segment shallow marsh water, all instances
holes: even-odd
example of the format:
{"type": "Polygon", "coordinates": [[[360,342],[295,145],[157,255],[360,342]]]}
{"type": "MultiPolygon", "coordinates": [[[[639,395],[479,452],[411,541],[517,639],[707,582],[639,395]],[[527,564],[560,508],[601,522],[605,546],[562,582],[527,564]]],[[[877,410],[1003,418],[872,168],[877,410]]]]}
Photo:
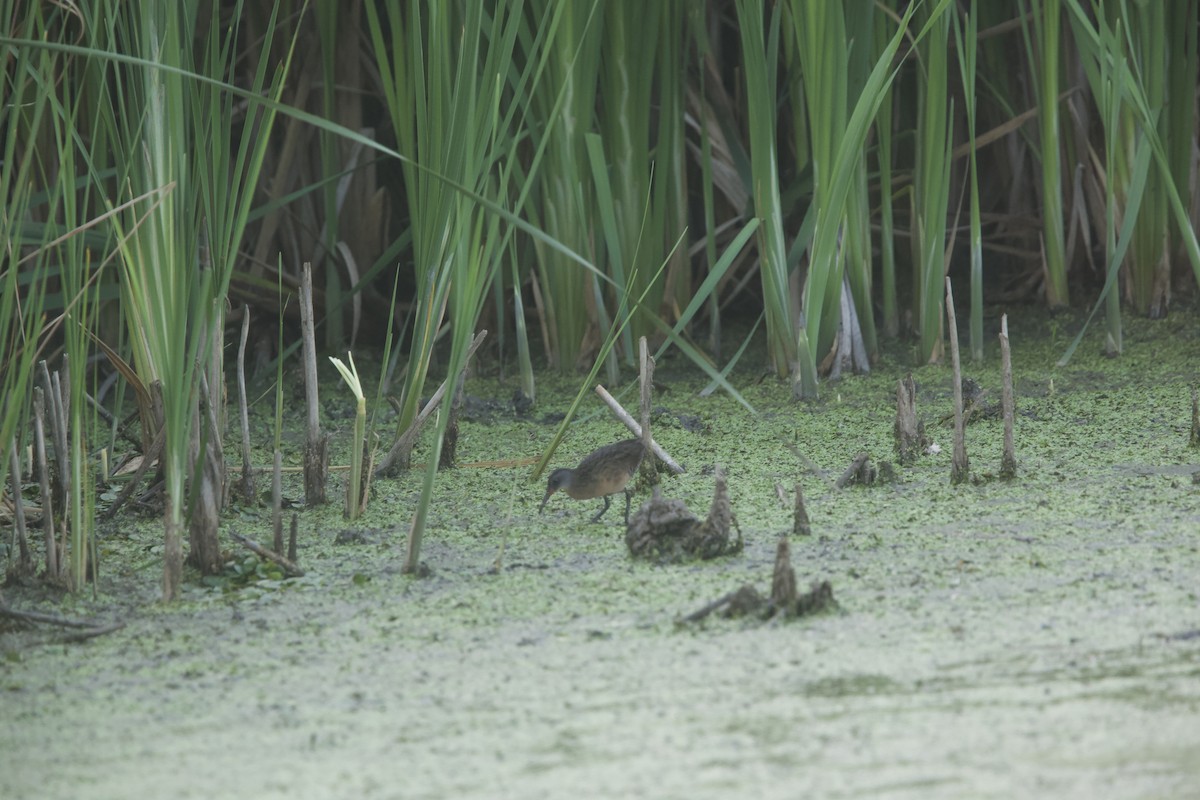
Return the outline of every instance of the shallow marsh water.
{"type": "MultiPolygon", "coordinates": [[[[0,798],[261,797],[493,798],[498,797],[1189,797],[1200,792],[1200,596],[1200,450],[1188,448],[1191,388],[1200,380],[1200,319],[1179,312],[1163,323],[1130,321],[1123,358],[1102,360],[1094,331],[1068,368],[1053,367],[1077,321],[1012,325],[1018,403],[1016,480],[998,482],[1001,422],[985,418],[967,428],[975,484],[949,485],[948,369],[917,369],[918,409],[942,451],[899,471],[899,483],[834,491],[829,484],[861,449],[889,461],[895,382],[908,368],[886,358],[872,375],[824,385],[821,403],[793,406],[777,381],[743,373],[735,382],[760,413],[755,417],[726,397],[696,398],[696,380],[673,375],[674,360],[660,364],[655,435],[689,473],[664,479],[664,490],[703,514],[712,490],[708,467],[721,464],[747,545],[742,556],[668,567],[628,559],[617,502],[598,526],[586,522],[600,502],[578,503],[557,495],[538,517],[543,484],[528,481],[529,467],[465,466],[440,476],[423,556],[433,575],[419,580],[402,576],[403,538],[419,474],[381,481],[361,527],[363,544],[334,544],[346,524],[334,508],[301,512],[301,558],[307,577],[224,592],[192,581],[178,606],[156,605],[161,526],[155,519],[128,519],[103,534],[102,597],[63,598],[20,587],[4,590],[12,606],[126,621],[125,629],[83,644],[58,644],[43,630],[0,638],[0,798]],[[785,624],[715,618],[680,627],[675,620],[747,582],[768,591],[776,539],[791,525],[791,507],[775,491],[804,484],[814,534],[790,543],[800,583],[828,578],[841,610],[785,624]],[[811,473],[784,445],[793,443],[823,474],[811,473]]],[[[537,456],[554,432],[542,416],[567,407],[566,383],[546,377],[532,417],[518,417],[501,402],[465,421],[458,444],[462,463],[537,456]]],[[[567,466],[595,447],[626,435],[603,413],[571,430],[552,463],[567,466]]],[[[268,517],[260,508],[229,513],[228,526],[266,542],[268,517]]],[[[964,368],[999,402],[995,347],[983,366],[964,368]]],[[[484,378],[468,386],[476,397],[506,399],[513,387],[484,378]]],[[[342,402],[333,379],[326,386],[326,409],[342,402]]]]}

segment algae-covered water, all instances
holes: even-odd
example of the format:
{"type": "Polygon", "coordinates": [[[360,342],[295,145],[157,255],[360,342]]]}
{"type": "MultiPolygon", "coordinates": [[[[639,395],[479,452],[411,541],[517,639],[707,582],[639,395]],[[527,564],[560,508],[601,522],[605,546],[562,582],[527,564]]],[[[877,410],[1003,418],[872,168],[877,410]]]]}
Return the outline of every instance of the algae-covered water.
{"type": "MultiPolygon", "coordinates": [[[[192,575],[182,604],[157,605],[161,526],[131,513],[101,533],[101,596],[72,598],[25,586],[4,589],[10,606],[127,623],[120,631],[80,643],[61,643],[55,630],[11,631],[0,638],[0,798],[257,797],[497,798],[502,797],[1196,797],[1200,787],[1200,450],[1189,447],[1192,389],[1200,380],[1200,319],[1178,312],[1163,323],[1130,322],[1121,359],[1103,359],[1095,332],[1067,367],[1054,367],[1078,321],[1018,321],[1012,328],[1018,407],[1016,480],[999,481],[1001,420],[986,416],[967,427],[974,483],[949,486],[950,370],[937,366],[916,369],[919,413],[942,450],[898,471],[898,483],[836,490],[830,485],[860,450],[891,460],[895,381],[909,371],[900,358],[885,359],[871,375],[826,385],[817,404],[792,404],[783,384],[749,371],[734,377],[756,415],[724,396],[697,397],[701,384],[670,356],[659,364],[654,435],[689,472],[663,479],[664,492],[704,514],[712,491],[711,467],[723,467],[747,549],[739,556],[682,565],[655,565],[628,558],[617,501],[597,526],[586,523],[600,502],[577,503],[559,494],[537,515],[544,484],[529,481],[530,468],[494,464],[538,455],[554,434],[550,417],[568,405],[567,383],[545,376],[532,415],[520,417],[507,402],[514,388],[487,374],[474,380],[459,445],[461,467],[440,476],[422,557],[433,575],[417,580],[400,574],[407,524],[420,475],[380,481],[365,518],[349,527],[334,508],[300,512],[301,579],[209,588],[192,575]],[[790,542],[800,583],[830,580],[839,610],[786,623],[714,617],[684,626],[676,620],[747,582],[767,593],[777,538],[792,526],[791,488],[803,483],[814,533],[790,542]]],[[[591,398],[552,463],[563,466],[626,433],[591,398]]],[[[231,529],[269,542],[266,511],[236,507],[224,518],[231,529]]],[[[1000,400],[996,347],[984,363],[964,368],[985,389],[984,406],[1000,400]]],[[[342,448],[351,424],[341,417],[328,422],[342,448]]],[[[324,407],[351,406],[328,382],[324,407]]]]}

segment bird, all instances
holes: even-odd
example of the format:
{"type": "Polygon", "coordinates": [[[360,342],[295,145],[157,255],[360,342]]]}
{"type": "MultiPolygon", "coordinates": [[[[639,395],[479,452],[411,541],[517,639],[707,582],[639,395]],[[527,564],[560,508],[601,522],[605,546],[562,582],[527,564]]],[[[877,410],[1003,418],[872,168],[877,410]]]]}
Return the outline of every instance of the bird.
{"type": "Polygon", "coordinates": [[[584,500],[600,497],[604,499],[604,505],[590,521],[597,522],[610,506],[610,495],[624,490],[626,498],[625,520],[628,525],[631,492],[627,487],[631,477],[637,470],[643,458],[645,449],[640,439],[629,439],[599,448],[582,459],[575,469],[564,468],[556,469],[549,477],[546,492],[539,508],[539,515],[543,511],[548,500],[557,491],[562,490],[573,499],[584,500]]]}

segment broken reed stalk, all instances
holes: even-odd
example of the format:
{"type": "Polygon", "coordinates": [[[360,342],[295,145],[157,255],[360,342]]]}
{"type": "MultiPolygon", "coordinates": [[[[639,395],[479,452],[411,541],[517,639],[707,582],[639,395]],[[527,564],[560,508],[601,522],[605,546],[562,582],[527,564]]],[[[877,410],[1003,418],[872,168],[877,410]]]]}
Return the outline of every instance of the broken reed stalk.
{"type": "Polygon", "coordinates": [[[58,552],[55,541],[55,530],[52,495],[50,487],[45,438],[45,395],[41,386],[33,388],[34,416],[34,434],[35,456],[37,465],[42,509],[42,520],[46,565],[46,575],[51,580],[55,580],[60,576],[57,556],[58,552]]]}
{"type": "Polygon", "coordinates": [[[729,605],[741,594],[748,589],[753,592],[753,588],[748,586],[743,586],[737,590],[730,592],[677,620],[676,624],[678,625],[697,622],[702,620],[721,608],[729,605]]]}
{"type": "Polygon", "coordinates": [[[960,484],[969,478],[969,463],[965,446],[961,365],[951,281],[948,276],[945,281],[946,293],[946,307],[952,366],[954,414],[954,435],[951,474],[951,484],[960,484]]]}
{"type": "Polygon", "coordinates": [[[278,553],[274,552],[243,536],[235,531],[231,531],[229,536],[253,552],[261,558],[268,560],[280,566],[286,576],[291,577],[302,577],[305,573],[294,561],[278,553]]]}
{"type": "Polygon", "coordinates": [[[438,469],[449,469],[454,467],[457,449],[459,413],[461,409],[463,398],[463,383],[458,383],[457,388],[452,397],[448,410],[447,426],[442,441],[442,446],[440,451],[438,469]]]}
{"type": "Polygon", "coordinates": [[[792,531],[793,535],[797,535],[806,536],[811,535],[811,524],[806,509],[801,482],[797,481],[795,485],[795,500],[793,518],[793,527],[792,531]]]}
{"type": "Polygon", "coordinates": [[[806,455],[794,444],[790,442],[784,441],[783,444],[803,465],[807,471],[828,483],[831,488],[837,488],[835,479],[831,478],[827,472],[806,455]]]}
{"type": "Polygon", "coordinates": [[[744,539],[736,517],[733,513],[729,496],[727,482],[723,469],[718,464],[714,471],[714,494],[709,513],[699,528],[700,544],[696,552],[702,558],[712,558],[731,553],[743,551],[744,539]],[[737,530],[737,539],[730,543],[730,528],[737,530]]]}
{"type": "MultiPolygon", "coordinates": [[[[438,388],[407,429],[393,443],[388,452],[375,468],[374,474],[378,476],[388,474],[393,468],[406,469],[410,466],[412,450],[421,431],[428,420],[441,403],[451,383],[451,376],[448,376],[438,388]]],[[[472,340],[468,348],[463,370],[464,375],[472,357],[487,336],[487,330],[481,330],[472,340]]]]}
{"type": "Polygon", "coordinates": [[[1000,478],[1013,478],[1016,474],[1016,466],[1014,436],[1014,417],[1015,409],[1010,346],[1007,325],[1007,314],[1001,318],[1001,331],[999,336],[1001,356],[1002,382],[1002,412],[1004,429],[1003,440],[1003,450],[1000,469],[1000,478]]]}
{"type": "Polygon", "coordinates": [[[17,572],[23,576],[32,575],[34,571],[33,562],[26,536],[26,522],[21,487],[21,475],[20,460],[18,454],[18,443],[15,437],[10,441],[9,454],[10,489],[12,498],[14,533],[17,539],[19,558],[17,565],[17,572]]]}
{"type": "Polygon", "coordinates": [[[1200,395],[1195,387],[1192,390],[1192,420],[1190,438],[1190,446],[1195,447],[1200,447],[1200,395]]]}
{"type": "Polygon", "coordinates": [[[81,632],[70,638],[71,640],[87,638],[105,634],[123,628],[125,623],[119,622],[103,625],[71,619],[58,615],[29,611],[19,611],[0,603],[0,617],[30,623],[46,624],[75,630],[81,632]]]}
{"type": "Polygon", "coordinates": [[[62,414],[62,404],[55,387],[56,385],[48,369],[47,361],[43,360],[38,363],[40,380],[43,386],[48,403],[47,407],[50,417],[50,425],[51,439],[55,452],[57,462],[61,454],[66,452],[66,430],[61,426],[62,414]]]}
{"type": "Polygon", "coordinates": [[[298,514],[294,511],[290,522],[289,540],[288,545],[288,559],[293,562],[297,562],[298,518],[298,514]]]}
{"type": "Polygon", "coordinates": [[[895,449],[899,463],[903,465],[912,465],[924,451],[927,446],[923,422],[918,419],[915,406],[916,391],[915,382],[911,373],[897,383],[897,408],[894,426],[895,449]]]}
{"type": "Polygon", "coordinates": [[[786,535],[780,538],[777,545],[776,556],[773,573],[771,595],[771,602],[774,608],[774,613],[789,616],[793,615],[797,598],[796,581],[795,571],[791,562],[789,541],[786,535]]]}
{"type": "MultiPolygon", "coordinates": [[[[639,439],[642,435],[642,427],[601,384],[597,384],[595,391],[608,406],[615,416],[639,439]]],[[[686,470],[672,459],[660,445],[650,437],[650,450],[658,459],[664,463],[673,474],[683,474],[686,470]]]]}
{"type": "Polygon", "coordinates": [[[300,306],[302,329],[302,356],[306,399],[307,421],[307,434],[304,452],[304,469],[305,503],[310,506],[327,503],[326,489],[328,466],[328,437],[322,434],[320,426],[314,315],[312,289],[312,262],[304,262],[300,290],[300,306]]]}
{"type": "Polygon", "coordinates": [[[649,355],[647,339],[643,336],[639,340],[639,366],[641,431],[640,436],[644,449],[644,453],[640,468],[642,476],[648,476],[651,482],[656,482],[657,474],[654,455],[651,445],[651,436],[650,427],[653,375],[655,364],[654,359],[649,355]]]}
{"type": "MultiPolygon", "coordinates": [[[[65,352],[62,357],[60,369],[55,371],[52,376],[56,392],[55,404],[60,426],[63,445],[64,459],[62,463],[66,465],[69,461],[70,448],[68,443],[70,438],[70,388],[69,357],[65,352]]],[[[66,474],[64,478],[64,487],[69,490],[70,484],[70,471],[65,465],[63,469],[66,474]]]]}
{"type": "Polygon", "coordinates": [[[282,504],[282,452],[275,448],[272,477],[272,519],[274,539],[273,544],[276,551],[281,551],[283,547],[283,526],[281,514],[282,504]]]}
{"type": "Polygon", "coordinates": [[[242,452],[242,473],[239,485],[239,491],[246,505],[255,505],[255,483],[251,460],[251,444],[248,417],[248,405],[245,374],[245,355],[250,325],[250,310],[248,305],[244,304],[241,332],[237,360],[237,380],[242,452]]]}
{"type": "Polygon", "coordinates": [[[85,641],[89,639],[108,634],[124,628],[125,622],[116,622],[106,625],[88,628],[82,628],[70,633],[56,638],[54,642],[64,644],[85,641]]]}
{"type": "Polygon", "coordinates": [[[42,360],[38,362],[39,378],[43,388],[46,400],[46,410],[49,414],[51,442],[54,450],[56,469],[52,475],[52,499],[51,508],[56,508],[65,516],[65,510],[62,505],[68,492],[66,484],[68,468],[67,432],[58,382],[51,375],[46,361],[42,360]]]}
{"type": "Polygon", "coordinates": [[[810,591],[795,596],[793,602],[786,608],[778,606],[773,599],[765,601],[752,585],[746,584],[684,617],[677,620],[676,624],[681,625],[702,620],[719,609],[724,617],[738,617],[753,614],[765,620],[771,620],[781,616],[789,618],[806,616],[837,607],[829,580],[812,583],[810,591]]]}
{"type": "Polygon", "coordinates": [[[456,457],[459,428],[459,418],[464,401],[466,380],[468,376],[467,362],[465,361],[455,385],[455,389],[449,407],[449,416],[443,440],[439,461],[439,469],[448,469],[454,466],[456,457]]]}
{"type": "Polygon", "coordinates": [[[866,451],[861,451],[836,481],[835,488],[842,489],[849,485],[856,483],[867,485],[874,483],[875,470],[870,461],[870,454],[866,451]]]}

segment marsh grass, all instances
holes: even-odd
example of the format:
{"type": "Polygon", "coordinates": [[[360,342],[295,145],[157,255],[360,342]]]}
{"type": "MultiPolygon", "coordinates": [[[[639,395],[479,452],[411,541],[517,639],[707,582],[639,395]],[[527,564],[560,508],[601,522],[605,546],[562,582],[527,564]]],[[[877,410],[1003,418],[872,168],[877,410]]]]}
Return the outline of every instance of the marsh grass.
{"type": "MultiPolygon", "coordinates": [[[[14,437],[30,410],[28,403],[38,344],[43,329],[47,282],[31,279],[51,268],[43,245],[51,238],[50,226],[43,226],[37,238],[29,225],[34,213],[33,178],[38,168],[38,135],[45,129],[49,97],[38,83],[56,68],[52,53],[21,49],[12,54],[12,69],[5,82],[5,100],[0,106],[0,132],[3,136],[0,166],[0,195],[5,201],[0,209],[0,242],[4,248],[0,255],[0,390],[4,399],[0,412],[0,486],[9,487],[9,447],[20,451],[24,438],[14,437]],[[30,263],[25,273],[20,266],[28,250],[30,263]]],[[[24,28],[12,32],[18,35],[40,36],[41,15],[35,12],[23,20],[24,28]]],[[[14,19],[13,1],[0,2],[0,19],[14,19]]]]}

